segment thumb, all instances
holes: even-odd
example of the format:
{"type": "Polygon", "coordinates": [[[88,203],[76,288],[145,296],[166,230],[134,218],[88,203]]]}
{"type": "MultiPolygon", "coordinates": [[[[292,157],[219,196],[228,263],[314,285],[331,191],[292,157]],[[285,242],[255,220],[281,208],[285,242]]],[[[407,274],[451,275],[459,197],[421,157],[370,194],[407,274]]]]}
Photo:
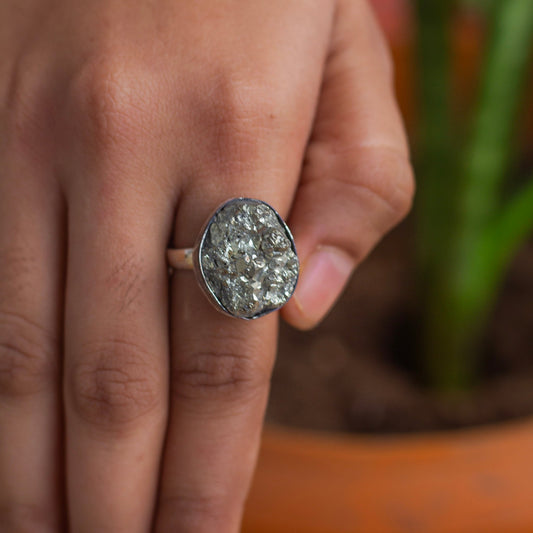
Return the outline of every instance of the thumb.
{"type": "Polygon", "coordinates": [[[341,1],[326,68],[316,117],[289,223],[293,231],[302,265],[300,280],[293,297],[281,311],[285,320],[298,328],[305,329],[315,326],[326,314],[342,291],[353,270],[390,228],[403,218],[411,206],[414,184],[405,134],[394,96],[390,59],[382,36],[369,6],[364,2],[341,1]]]}

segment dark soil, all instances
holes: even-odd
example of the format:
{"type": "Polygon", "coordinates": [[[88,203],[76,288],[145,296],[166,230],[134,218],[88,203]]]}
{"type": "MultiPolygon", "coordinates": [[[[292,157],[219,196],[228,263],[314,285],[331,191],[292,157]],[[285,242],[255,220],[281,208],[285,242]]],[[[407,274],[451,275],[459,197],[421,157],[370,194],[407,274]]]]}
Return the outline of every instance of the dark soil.
{"type": "Polygon", "coordinates": [[[312,429],[379,433],[436,430],[483,424],[533,414],[533,241],[529,242],[518,255],[509,272],[488,329],[484,359],[478,384],[472,391],[453,397],[444,398],[428,391],[408,368],[406,355],[413,352],[413,340],[417,325],[413,319],[415,306],[415,276],[412,264],[413,246],[409,220],[388,236],[357,271],[344,295],[324,323],[312,332],[299,332],[284,325],[281,330],[279,355],[274,372],[267,421],[312,429]]]}

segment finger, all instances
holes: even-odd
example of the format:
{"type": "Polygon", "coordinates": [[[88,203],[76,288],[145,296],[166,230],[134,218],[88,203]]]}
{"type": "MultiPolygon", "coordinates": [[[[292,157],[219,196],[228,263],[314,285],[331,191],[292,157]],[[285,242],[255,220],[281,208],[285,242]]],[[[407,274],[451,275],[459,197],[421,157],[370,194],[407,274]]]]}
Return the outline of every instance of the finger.
{"type": "Polygon", "coordinates": [[[65,151],[64,174],[71,177],[65,184],[69,213],[68,255],[65,330],[65,395],[67,459],[67,486],[70,532],[148,532],[152,518],[160,456],[166,423],[168,379],[168,276],[165,258],[172,208],[160,178],[168,175],[168,155],[162,153],[158,141],[161,124],[152,104],[150,78],[141,74],[132,75],[125,67],[112,62],[87,69],[76,81],[66,110],[77,120],[65,120],[65,131],[72,130],[72,140],[65,151]],[[132,80],[140,80],[132,90],[132,80]]]}
{"type": "Polygon", "coordinates": [[[164,103],[169,101],[165,85],[155,78],[145,64],[113,54],[87,61],[72,81],[60,122],[64,143],[60,165],[69,213],[65,332],[64,393],[67,451],[67,488],[70,533],[147,533],[151,527],[168,407],[169,334],[168,329],[168,272],[166,254],[172,221],[175,190],[175,144],[164,140],[173,138],[175,118],[164,103]]]}
{"type": "Polygon", "coordinates": [[[66,313],[65,393],[67,434],[67,479],[71,532],[147,532],[152,517],[160,454],[166,419],[168,356],[165,248],[167,240],[159,206],[150,205],[135,193],[123,189],[104,197],[80,191],[69,198],[69,246],[66,313]]]}
{"type": "MultiPolygon", "coordinates": [[[[191,272],[175,272],[171,289],[171,360],[170,409],[155,527],[157,533],[237,533],[256,458],[272,366],[276,349],[277,313],[248,322],[225,317],[212,308],[198,287],[191,272]]],[[[246,34],[250,24],[259,21],[247,54],[251,62],[243,69],[221,71],[195,92],[196,105],[189,130],[192,134],[188,151],[192,152],[189,178],[185,181],[176,217],[174,243],[178,247],[191,246],[209,213],[226,199],[239,196],[258,198],[272,204],[283,217],[287,215],[299,177],[302,157],[312,123],[331,23],[332,14],[324,3],[284,3],[274,5],[258,3],[246,4],[242,23],[246,34]],[[290,54],[280,53],[279,48],[264,46],[265,42],[282,42],[290,54]],[[306,22],[295,27],[293,23],[296,19],[306,22]]]]}
{"type": "Polygon", "coordinates": [[[302,266],[300,279],[293,298],[282,311],[284,319],[300,329],[312,327],[323,318],[341,292],[352,271],[383,235],[408,212],[413,192],[413,182],[406,139],[394,97],[390,61],[382,36],[367,3],[362,1],[341,0],[339,5],[316,118],[290,220],[302,266]]]}
{"type": "MultiPolygon", "coordinates": [[[[170,416],[162,468],[162,476],[155,530],[159,533],[182,532],[203,532],[234,533],[238,531],[244,502],[255,463],[273,361],[276,349],[277,317],[275,313],[255,321],[245,322],[222,315],[211,306],[197,285],[191,272],[176,271],[172,279],[171,326],[172,330],[170,416]]],[[[183,247],[193,242],[204,220],[215,207],[229,198],[241,195],[264,199],[283,213],[287,212],[298,175],[298,163],[286,155],[285,137],[281,135],[276,146],[264,143],[275,156],[257,153],[254,160],[235,161],[235,165],[247,166],[246,179],[240,176],[231,183],[220,169],[223,165],[216,164],[219,181],[211,180],[209,185],[203,179],[183,192],[176,223],[176,246],[183,247]],[[288,169],[285,177],[270,174],[269,179],[261,179],[266,169],[283,169],[288,169]]],[[[293,159],[299,158],[302,151],[289,149],[293,159]]]]}
{"type": "Polygon", "coordinates": [[[277,318],[271,315],[257,322],[238,325],[212,308],[186,273],[176,275],[174,290],[178,296],[174,304],[175,313],[172,324],[182,332],[175,335],[174,340],[180,352],[174,354],[172,375],[171,418],[165,453],[156,532],[238,532],[240,516],[256,458],[258,443],[268,391],[268,384],[275,353],[277,318]]]}
{"type": "Polygon", "coordinates": [[[29,153],[18,145],[10,143],[9,155],[2,150],[2,175],[0,179],[0,531],[8,533],[23,531],[56,532],[62,528],[62,477],[60,457],[61,424],[60,415],[60,348],[63,271],[62,204],[58,187],[29,153]]]}

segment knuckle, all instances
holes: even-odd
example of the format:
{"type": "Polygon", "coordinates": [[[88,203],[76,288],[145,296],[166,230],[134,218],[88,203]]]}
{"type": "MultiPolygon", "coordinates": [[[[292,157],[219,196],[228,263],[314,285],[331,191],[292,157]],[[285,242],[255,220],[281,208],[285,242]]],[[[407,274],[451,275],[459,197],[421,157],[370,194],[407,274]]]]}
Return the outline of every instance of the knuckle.
{"type": "Polygon", "coordinates": [[[231,341],[225,341],[223,349],[211,348],[205,346],[185,349],[172,370],[172,390],[174,395],[189,400],[209,400],[223,397],[225,401],[240,400],[264,390],[268,385],[270,377],[270,370],[259,350],[253,346],[247,346],[245,342],[231,341]]]}
{"type": "Polygon", "coordinates": [[[34,394],[50,386],[56,381],[57,345],[55,339],[42,328],[23,316],[10,312],[2,312],[0,316],[0,397],[17,397],[34,394]]]}
{"type": "Polygon", "coordinates": [[[352,145],[332,147],[328,142],[312,145],[307,155],[305,178],[300,189],[301,198],[306,200],[305,206],[316,202],[316,198],[321,198],[317,212],[325,213],[328,223],[322,225],[319,231],[325,241],[334,241],[335,245],[344,250],[358,263],[366,257],[370,251],[383,236],[406,216],[412,205],[415,186],[412,168],[405,150],[390,145],[352,145]],[[354,235],[353,228],[354,223],[361,226],[361,231],[354,235]],[[324,179],[324,174],[329,170],[329,179],[324,179]]]}
{"type": "Polygon", "coordinates": [[[256,160],[264,139],[279,132],[290,113],[284,113],[287,103],[281,98],[277,97],[275,90],[269,91],[265,89],[264,85],[252,79],[243,80],[238,74],[225,74],[209,80],[205,83],[207,90],[198,95],[194,95],[192,108],[196,110],[194,118],[196,126],[204,132],[203,138],[212,156],[210,160],[230,177],[235,171],[235,164],[240,167],[248,162],[256,160]]]}
{"type": "Polygon", "coordinates": [[[76,129],[77,137],[97,151],[106,151],[118,147],[136,145],[150,129],[149,122],[153,119],[156,102],[154,84],[151,76],[133,62],[117,56],[103,58],[93,59],[83,66],[71,82],[67,104],[68,116],[78,125],[76,129]]]}
{"type": "Polygon", "coordinates": [[[154,364],[155,358],[135,344],[123,341],[115,340],[85,347],[84,352],[76,358],[80,361],[72,366],[69,373],[67,387],[73,409],[78,416],[91,425],[107,429],[122,428],[142,417],[162,404],[164,390],[162,379],[154,364]]]}
{"type": "Polygon", "coordinates": [[[52,513],[35,505],[29,504],[11,504],[0,505],[0,523],[2,527],[1,531],[21,533],[53,533],[59,531],[60,527],[52,513]]]}
{"type": "Polygon", "coordinates": [[[214,108],[212,99],[206,98],[204,106],[210,113],[209,117],[215,126],[219,124],[228,124],[236,128],[240,127],[259,128],[270,122],[270,118],[275,110],[272,94],[268,94],[258,83],[251,79],[242,80],[240,76],[232,74],[227,74],[212,81],[211,85],[215,88],[211,90],[215,95],[214,108]]]}
{"type": "Polygon", "coordinates": [[[403,152],[395,148],[380,145],[361,148],[355,151],[348,179],[339,174],[334,179],[354,189],[355,195],[367,195],[369,203],[373,203],[385,213],[388,227],[394,225],[406,216],[411,209],[414,195],[415,186],[413,170],[408,158],[403,152]]]}
{"type": "Polygon", "coordinates": [[[248,128],[252,130],[261,129],[270,124],[270,120],[275,110],[272,99],[272,96],[267,94],[262,88],[252,81],[235,79],[229,79],[224,82],[219,92],[219,110],[221,114],[218,119],[231,125],[236,129],[240,128],[248,128]]]}

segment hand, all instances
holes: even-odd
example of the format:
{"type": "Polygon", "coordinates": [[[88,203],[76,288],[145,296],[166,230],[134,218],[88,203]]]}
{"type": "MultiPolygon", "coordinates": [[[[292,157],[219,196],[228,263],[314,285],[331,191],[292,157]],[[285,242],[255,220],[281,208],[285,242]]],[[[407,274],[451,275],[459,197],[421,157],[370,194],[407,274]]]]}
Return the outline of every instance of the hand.
{"type": "Polygon", "coordinates": [[[176,247],[190,246],[210,211],[227,198],[246,195],[267,201],[289,220],[303,267],[297,292],[281,315],[298,328],[312,327],[323,317],[341,291],[352,270],[383,235],[409,209],[413,188],[407,145],[392,90],[391,61],[368,5],[362,0],[267,1],[149,0],[6,0],[0,8],[0,531],[56,532],[68,526],[71,533],[236,532],[256,458],[271,369],[276,353],[276,314],[248,323],[217,314],[201,293],[190,272],[175,273],[170,286],[164,254],[172,239],[176,247]]]}

